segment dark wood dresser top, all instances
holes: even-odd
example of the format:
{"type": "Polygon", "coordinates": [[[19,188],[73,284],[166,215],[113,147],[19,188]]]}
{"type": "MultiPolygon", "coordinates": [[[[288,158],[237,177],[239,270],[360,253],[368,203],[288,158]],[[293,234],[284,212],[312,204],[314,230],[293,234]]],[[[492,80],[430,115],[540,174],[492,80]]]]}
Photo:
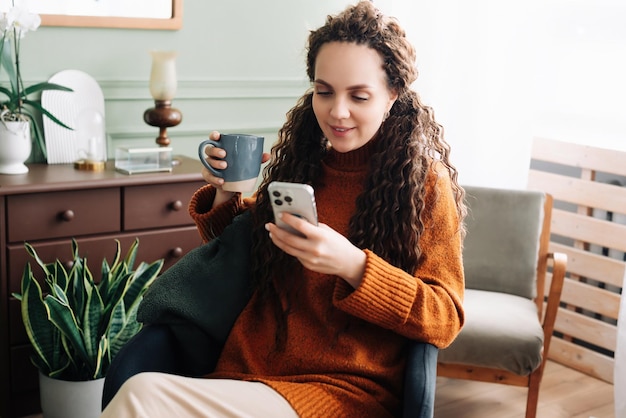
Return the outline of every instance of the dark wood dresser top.
{"type": "Polygon", "coordinates": [[[58,164],[54,165],[42,164],[30,164],[28,173],[19,175],[0,175],[0,195],[47,192],[59,190],[66,190],[74,188],[100,188],[135,185],[183,182],[202,180],[201,171],[202,166],[197,159],[179,156],[174,158],[177,163],[171,172],[147,173],[128,175],[115,170],[114,161],[108,161],[105,170],[98,172],[76,170],[72,164],[58,164]]]}

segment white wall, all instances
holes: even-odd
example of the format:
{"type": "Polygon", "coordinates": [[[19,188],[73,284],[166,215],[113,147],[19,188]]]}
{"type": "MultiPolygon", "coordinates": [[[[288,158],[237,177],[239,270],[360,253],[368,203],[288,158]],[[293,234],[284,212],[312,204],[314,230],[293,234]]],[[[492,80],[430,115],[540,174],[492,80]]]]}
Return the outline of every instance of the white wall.
{"type": "Polygon", "coordinates": [[[535,120],[535,126],[537,130],[550,136],[558,136],[564,133],[574,142],[586,143],[612,149],[626,150],[626,80],[626,3],[621,0],[596,0],[592,1],[578,0],[551,0],[546,6],[541,21],[544,35],[542,48],[538,50],[536,65],[537,90],[536,95],[538,99],[535,120]]]}
{"type": "Polygon", "coordinates": [[[626,149],[626,108],[623,97],[626,93],[626,25],[622,22],[626,16],[626,4],[618,0],[530,0],[522,2],[483,0],[468,2],[461,0],[415,1],[409,0],[390,0],[392,11],[408,29],[409,35],[417,47],[418,65],[421,75],[415,86],[426,102],[434,107],[436,116],[446,129],[446,136],[453,148],[453,159],[460,171],[462,183],[500,187],[525,188],[532,136],[542,136],[618,149],[626,149]]]}

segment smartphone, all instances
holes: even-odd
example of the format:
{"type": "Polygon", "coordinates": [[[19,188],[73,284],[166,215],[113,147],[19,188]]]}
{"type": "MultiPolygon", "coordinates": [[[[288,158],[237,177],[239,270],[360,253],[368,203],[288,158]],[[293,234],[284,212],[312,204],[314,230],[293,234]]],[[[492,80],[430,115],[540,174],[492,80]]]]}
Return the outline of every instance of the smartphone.
{"type": "Polygon", "coordinates": [[[283,222],[278,215],[283,212],[286,212],[303,219],[316,226],[318,223],[316,206],[313,188],[309,185],[297,183],[279,182],[274,181],[269,184],[268,189],[270,199],[274,214],[275,222],[277,226],[298,235],[302,236],[302,234],[283,222]]]}

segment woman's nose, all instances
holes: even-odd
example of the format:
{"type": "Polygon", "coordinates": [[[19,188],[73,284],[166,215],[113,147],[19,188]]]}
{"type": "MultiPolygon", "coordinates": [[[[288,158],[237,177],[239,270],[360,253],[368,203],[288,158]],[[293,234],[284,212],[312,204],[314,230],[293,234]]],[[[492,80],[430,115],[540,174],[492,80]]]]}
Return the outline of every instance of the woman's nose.
{"type": "Polygon", "coordinates": [[[338,98],[333,102],[330,114],[333,118],[338,119],[346,119],[349,117],[350,113],[348,105],[345,99],[338,98]]]}

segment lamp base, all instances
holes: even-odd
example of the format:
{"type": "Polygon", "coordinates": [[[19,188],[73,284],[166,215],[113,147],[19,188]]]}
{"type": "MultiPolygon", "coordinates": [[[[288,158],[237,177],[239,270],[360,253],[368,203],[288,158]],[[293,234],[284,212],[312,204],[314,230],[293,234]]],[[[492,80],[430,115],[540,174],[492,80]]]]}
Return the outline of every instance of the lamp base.
{"type": "Polygon", "coordinates": [[[147,124],[160,128],[159,135],[156,139],[156,143],[161,146],[169,146],[171,142],[167,134],[167,128],[177,126],[182,120],[182,113],[177,109],[171,107],[171,100],[155,100],[155,107],[148,109],[144,112],[144,120],[147,124]]]}

